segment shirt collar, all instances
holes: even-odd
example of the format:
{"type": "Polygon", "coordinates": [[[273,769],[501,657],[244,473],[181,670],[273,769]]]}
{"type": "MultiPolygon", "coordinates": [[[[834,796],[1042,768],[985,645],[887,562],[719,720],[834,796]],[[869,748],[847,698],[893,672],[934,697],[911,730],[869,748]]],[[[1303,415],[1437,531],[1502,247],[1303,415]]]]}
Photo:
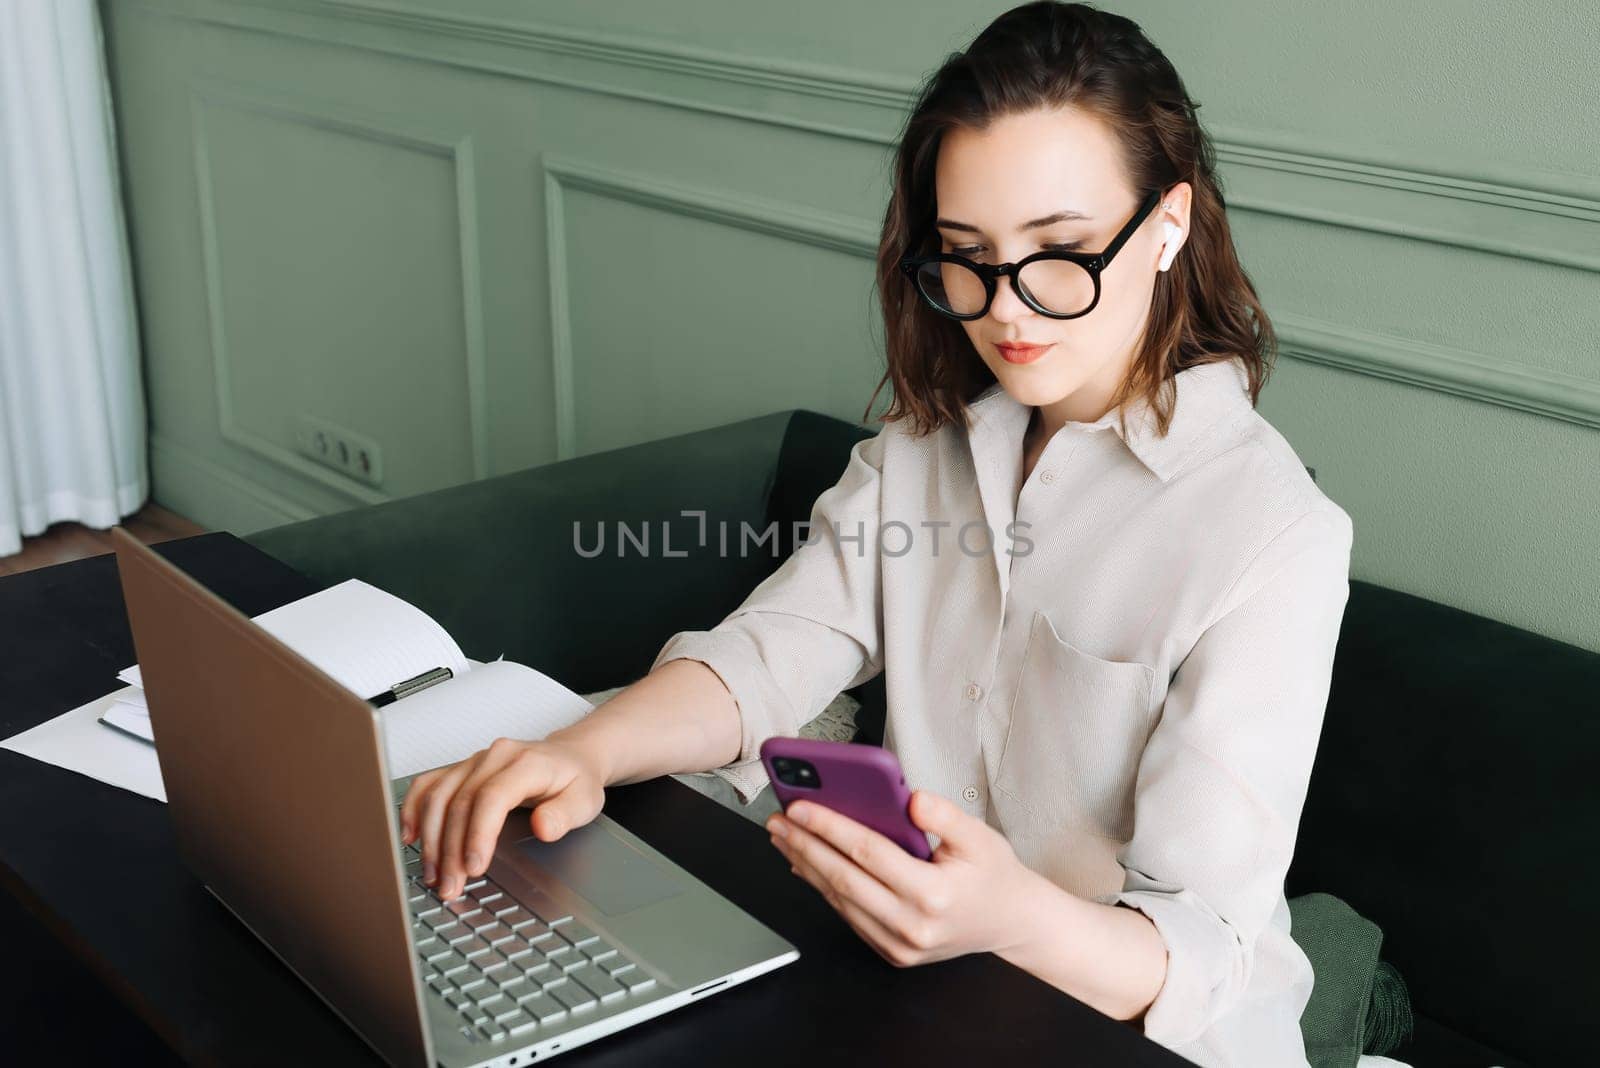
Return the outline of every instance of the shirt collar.
{"type": "MultiPolygon", "coordinates": [[[[1222,427],[1252,408],[1249,396],[1247,371],[1241,361],[1231,359],[1192,366],[1172,376],[1177,400],[1166,436],[1157,435],[1153,408],[1145,396],[1136,397],[1127,404],[1127,434],[1122,435],[1117,408],[1091,422],[1070,421],[1061,428],[1087,432],[1107,428],[1121,437],[1130,451],[1162,482],[1168,481],[1210,437],[1209,430],[1222,427]]],[[[996,381],[967,405],[975,424],[996,425],[1019,442],[1023,438],[1032,408],[1015,400],[996,381]]]]}

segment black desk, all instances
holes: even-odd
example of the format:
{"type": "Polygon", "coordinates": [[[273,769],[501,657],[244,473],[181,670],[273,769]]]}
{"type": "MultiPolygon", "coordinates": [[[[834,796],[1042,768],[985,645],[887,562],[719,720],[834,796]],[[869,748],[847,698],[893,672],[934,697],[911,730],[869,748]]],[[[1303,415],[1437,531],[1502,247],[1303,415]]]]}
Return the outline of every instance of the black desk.
{"type": "MultiPolygon", "coordinates": [[[[883,962],[770,847],[761,828],[668,777],[607,791],[606,812],[798,946],[801,959],[746,984],[560,1056],[561,1065],[781,1064],[1039,1064],[1165,1066],[1189,1063],[989,953],[905,970],[883,962]]],[[[216,1064],[377,1064],[376,1055],[200,885],[178,859],[164,805],[6,751],[0,751],[0,881],[188,1062],[216,1064]]],[[[0,738],[14,733],[116,689],[115,672],[135,660],[112,554],[0,578],[0,738]]],[[[250,616],[315,591],[312,581],[231,535],[216,533],[160,544],[156,549],[250,616]]],[[[72,1062],[70,1033],[54,1062],[72,1062]]]]}

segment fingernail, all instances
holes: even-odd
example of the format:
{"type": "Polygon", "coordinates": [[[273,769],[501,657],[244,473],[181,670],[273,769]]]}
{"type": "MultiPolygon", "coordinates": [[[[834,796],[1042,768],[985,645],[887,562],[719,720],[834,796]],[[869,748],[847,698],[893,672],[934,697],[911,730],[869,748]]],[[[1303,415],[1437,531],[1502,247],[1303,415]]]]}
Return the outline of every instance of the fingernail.
{"type": "Polygon", "coordinates": [[[423,880],[425,884],[432,885],[436,882],[437,874],[436,865],[431,861],[425,860],[423,864],[423,880]]]}
{"type": "Polygon", "coordinates": [[[798,824],[805,825],[809,820],[809,810],[802,805],[794,805],[786,814],[790,820],[791,819],[798,824]]]}
{"type": "Polygon", "coordinates": [[[769,830],[774,836],[782,837],[787,834],[787,829],[785,828],[782,820],[775,818],[768,823],[769,830]]]}
{"type": "Polygon", "coordinates": [[[470,852],[466,854],[465,862],[467,871],[471,874],[478,874],[480,869],[481,861],[480,855],[475,852],[470,852]]]}

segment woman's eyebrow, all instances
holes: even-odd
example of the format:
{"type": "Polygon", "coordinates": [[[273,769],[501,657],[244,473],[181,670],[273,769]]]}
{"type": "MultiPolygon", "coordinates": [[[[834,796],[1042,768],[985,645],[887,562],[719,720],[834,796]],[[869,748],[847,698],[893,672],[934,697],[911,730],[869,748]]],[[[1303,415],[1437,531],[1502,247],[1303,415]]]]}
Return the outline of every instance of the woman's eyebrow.
{"type": "MultiPolygon", "coordinates": [[[[1092,221],[1092,216],[1072,209],[1067,209],[1023,224],[1018,227],[1018,232],[1039,228],[1065,221],[1092,221]]],[[[936,228],[968,233],[981,234],[982,230],[974,225],[941,218],[936,221],[936,228]]]]}

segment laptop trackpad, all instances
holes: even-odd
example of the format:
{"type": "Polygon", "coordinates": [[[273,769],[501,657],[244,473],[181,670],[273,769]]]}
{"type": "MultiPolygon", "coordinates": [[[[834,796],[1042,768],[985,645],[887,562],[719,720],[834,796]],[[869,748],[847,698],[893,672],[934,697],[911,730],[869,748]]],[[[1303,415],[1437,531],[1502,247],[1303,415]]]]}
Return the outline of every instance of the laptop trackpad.
{"type": "Polygon", "coordinates": [[[607,915],[616,915],[634,910],[680,893],[684,887],[655,863],[601,827],[591,823],[570,830],[556,842],[545,842],[532,836],[516,841],[509,848],[522,854],[556,877],[607,915]]]}

